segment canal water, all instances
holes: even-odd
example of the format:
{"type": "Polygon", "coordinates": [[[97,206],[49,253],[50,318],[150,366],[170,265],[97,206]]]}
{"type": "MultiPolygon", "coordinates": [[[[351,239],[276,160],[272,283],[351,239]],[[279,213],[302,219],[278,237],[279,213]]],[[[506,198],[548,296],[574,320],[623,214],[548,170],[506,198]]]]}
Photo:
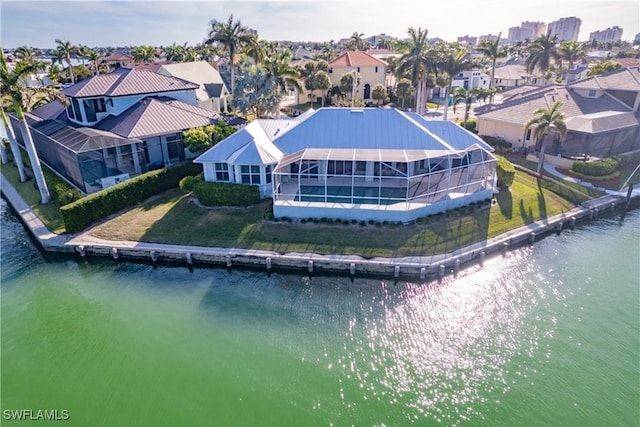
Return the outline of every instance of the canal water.
{"type": "Polygon", "coordinates": [[[253,272],[233,270],[155,266],[96,259],[48,258],[40,253],[2,201],[1,210],[1,404],[4,426],[30,424],[8,421],[5,410],[66,410],[72,425],[110,426],[313,425],[448,425],[605,426],[639,425],[640,407],[640,211],[602,219],[550,237],[433,283],[415,283],[253,272]]]}

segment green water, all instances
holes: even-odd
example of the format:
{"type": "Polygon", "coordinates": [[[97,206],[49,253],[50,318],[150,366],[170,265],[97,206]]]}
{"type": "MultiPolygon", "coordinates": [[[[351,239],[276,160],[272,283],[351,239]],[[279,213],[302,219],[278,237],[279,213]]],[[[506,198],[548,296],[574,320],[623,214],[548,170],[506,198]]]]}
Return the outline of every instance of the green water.
{"type": "MultiPolygon", "coordinates": [[[[1,409],[68,410],[69,421],[51,422],[57,425],[101,426],[320,425],[619,426],[640,424],[640,212],[597,221],[486,262],[484,268],[474,267],[440,282],[424,284],[386,281],[249,272],[140,265],[106,260],[46,259],[34,248],[17,221],[6,212],[2,203],[1,409]]],[[[3,415],[2,426],[48,425],[43,421],[8,421],[3,415]]]]}

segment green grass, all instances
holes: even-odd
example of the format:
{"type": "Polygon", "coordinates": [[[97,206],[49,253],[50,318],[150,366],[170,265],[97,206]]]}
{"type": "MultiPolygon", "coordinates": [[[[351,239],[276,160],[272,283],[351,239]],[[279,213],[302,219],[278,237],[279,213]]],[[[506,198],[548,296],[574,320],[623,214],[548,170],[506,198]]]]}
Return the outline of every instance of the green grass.
{"type": "Polygon", "coordinates": [[[13,186],[25,201],[41,219],[48,229],[54,233],[61,234],[65,232],[64,222],[59,210],[60,206],[55,199],[44,205],[40,204],[40,194],[38,190],[34,188],[34,180],[32,177],[23,183],[19,182],[19,177],[18,170],[13,161],[1,166],[0,171],[13,186]]]}
{"type": "Polygon", "coordinates": [[[574,205],[550,191],[541,188],[536,178],[518,172],[511,191],[503,191],[496,196],[497,204],[476,209],[473,213],[437,216],[409,225],[352,225],[320,223],[294,223],[269,221],[263,218],[270,210],[270,201],[247,208],[204,209],[191,202],[189,196],[177,190],[171,190],[156,199],[92,228],[88,233],[96,237],[162,243],[267,250],[281,252],[311,252],[323,254],[355,254],[367,257],[382,256],[386,257],[423,256],[446,253],[466,245],[487,239],[518,227],[571,209],[574,205]]]}

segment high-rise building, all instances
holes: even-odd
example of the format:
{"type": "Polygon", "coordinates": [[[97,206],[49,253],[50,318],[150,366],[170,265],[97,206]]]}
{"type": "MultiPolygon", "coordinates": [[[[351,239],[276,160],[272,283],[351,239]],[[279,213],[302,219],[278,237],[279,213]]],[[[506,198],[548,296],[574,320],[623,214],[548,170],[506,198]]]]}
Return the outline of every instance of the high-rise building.
{"type": "Polygon", "coordinates": [[[548,26],[549,31],[551,32],[551,36],[557,36],[558,41],[577,41],[580,29],[581,19],[574,17],[568,17],[564,18],[561,18],[557,21],[551,22],[548,26]]]}
{"type": "Polygon", "coordinates": [[[622,36],[623,30],[619,26],[614,26],[604,30],[591,32],[589,36],[589,41],[608,42],[613,42],[620,41],[622,36]]]}
{"type": "Polygon", "coordinates": [[[521,22],[521,27],[530,29],[533,31],[532,40],[546,34],[547,26],[544,22],[526,21],[521,22]]]}
{"type": "Polygon", "coordinates": [[[528,40],[533,40],[546,33],[546,24],[542,22],[535,22],[523,21],[520,26],[516,27],[509,28],[507,40],[512,43],[521,42],[528,40]]]}

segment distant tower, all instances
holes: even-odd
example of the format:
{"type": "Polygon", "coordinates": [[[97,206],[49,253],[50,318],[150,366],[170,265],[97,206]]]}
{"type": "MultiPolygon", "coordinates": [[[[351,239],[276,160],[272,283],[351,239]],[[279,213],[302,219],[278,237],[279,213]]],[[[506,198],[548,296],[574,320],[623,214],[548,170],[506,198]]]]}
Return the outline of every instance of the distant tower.
{"type": "Polygon", "coordinates": [[[589,34],[589,41],[608,42],[613,42],[620,41],[622,36],[623,30],[619,26],[615,26],[599,31],[595,31],[589,34]]]}
{"type": "Polygon", "coordinates": [[[574,17],[569,17],[565,18],[562,18],[557,21],[552,22],[548,25],[548,29],[551,33],[551,36],[557,36],[558,41],[577,41],[578,39],[580,28],[581,23],[581,19],[574,17]]]}

